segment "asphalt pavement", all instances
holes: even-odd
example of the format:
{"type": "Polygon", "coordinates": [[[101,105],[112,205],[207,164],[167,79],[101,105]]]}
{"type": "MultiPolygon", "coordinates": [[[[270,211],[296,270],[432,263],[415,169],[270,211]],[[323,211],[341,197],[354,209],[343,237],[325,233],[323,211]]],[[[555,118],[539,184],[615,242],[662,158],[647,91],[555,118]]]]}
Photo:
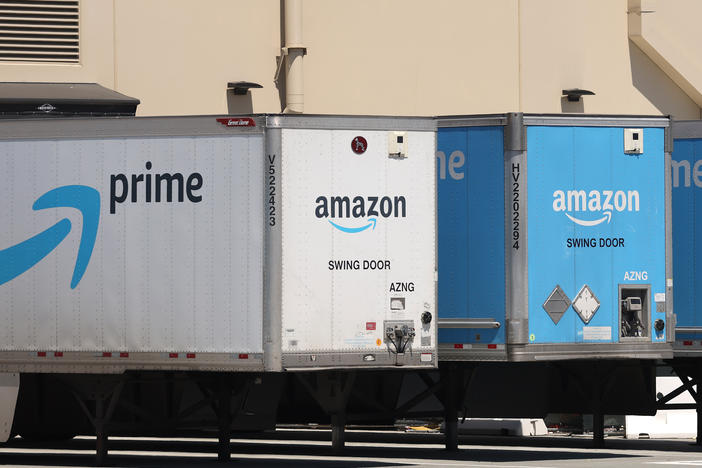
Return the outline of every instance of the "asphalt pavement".
{"type": "MultiPolygon", "coordinates": [[[[274,433],[242,434],[231,440],[232,458],[227,462],[217,461],[217,442],[215,438],[110,438],[108,466],[121,467],[203,467],[232,466],[237,468],[252,467],[333,467],[337,468],[386,467],[484,467],[488,466],[508,468],[605,467],[663,467],[702,466],[702,448],[695,445],[693,440],[627,440],[620,437],[607,437],[604,449],[593,449],[591,438],[583,436],[494,437],[461,436],[458,452],[448,452],[443,449],[443,435],[438,433],[406,433],[386,431],[347,431],[347,446],[342,454],[334,454],[329,443],[330,433],[324,430],[279,430],[274,433]]],[[[94,467],[94,438],[79,437],[67,442],[36,444],[16,438],[0,446],[0,466],[25,467],[94,467]]]]}

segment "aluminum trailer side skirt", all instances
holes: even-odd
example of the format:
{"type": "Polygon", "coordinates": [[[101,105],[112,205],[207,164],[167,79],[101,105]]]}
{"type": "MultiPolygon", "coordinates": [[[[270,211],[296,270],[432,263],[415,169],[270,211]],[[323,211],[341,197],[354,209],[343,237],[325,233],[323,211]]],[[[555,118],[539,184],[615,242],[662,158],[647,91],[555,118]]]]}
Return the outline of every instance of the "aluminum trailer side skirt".
{"type": "Polygon", "coordinates": [[[259,353],[193,353],[171,352],[154,353],[142,352],[116,352],[26,351],[17,351],[13,352],[0,352],[0,372],[59,373],[102,373],[117,374],[132,370],[209,371],[234,372],[243,372],[260,371],[263,366],[263,355],[259,353]]]}
{"type": "Polygon", "coordinates": [[[600,359],[605,360],[630,359],[669,359],[673,354],[670,345],[666,343],[635,344],[629,343],[607,343],[603,344],[541,344],[513,345],[509,347],[509,361],[547,361],[600,359]]]}

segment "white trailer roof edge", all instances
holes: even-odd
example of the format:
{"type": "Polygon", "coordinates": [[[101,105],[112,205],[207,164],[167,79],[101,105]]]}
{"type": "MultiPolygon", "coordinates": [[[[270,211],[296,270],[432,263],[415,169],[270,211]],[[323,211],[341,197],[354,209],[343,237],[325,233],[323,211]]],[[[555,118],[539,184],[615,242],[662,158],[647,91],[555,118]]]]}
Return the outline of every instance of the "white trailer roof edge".
{"type": "Polygon", "coordinates": [[[206,136],[229,135],[233,132],[242,133],[260,133],[266,128],[344,129],[353,130],[375,130],[436,131],[436,123],[432,117],[394,117],[378,116],[258,114],[252,115],[159,116],[139,117],[102,117],[15,119],[0,120],[0,140],[68,139],[83,138],[113,138],[135,136],[206,136]]]}
{"type": "Polygon", "coordinates": [[[146,137],[199,136],[227,136],[235,132],[239,134],[254,134],[263,132],[264,119],[259,116],[236,117],[232,116],[185,116],[181,117],[126,117],[43,119],[0,120],[0,140],[72,139],[95,138],[146,137]]]}
{"type": "Polygon", "coordinates": [[[265,116],[267,128],[310,129],[353,130],[391,130],[414,131],[436,131],[436,123],[433,117],[420,117],[410,116],[404,117],[370,116],[330,115],[286,114],[269,114],[265,116]]]}
{"type": "Polygon", "coordinates": [[[649,127],[670,127],[670,116],[632,115],[591,115],[569,114],[550,114],[507,113],[503,114],[467,115],[443,116],[436,117],[438,128],[469,126],[508,126],[508,115],[522,115],[524,125],[555,126],[626,126],[649,127]]]}
{"type": "Polygon", "coordinates": [[[672,137],[675,139],[696,139],[702,137],[702,120],[687,120],[685,121],[673,121],[671,126],[672,130],[672,137]]]}

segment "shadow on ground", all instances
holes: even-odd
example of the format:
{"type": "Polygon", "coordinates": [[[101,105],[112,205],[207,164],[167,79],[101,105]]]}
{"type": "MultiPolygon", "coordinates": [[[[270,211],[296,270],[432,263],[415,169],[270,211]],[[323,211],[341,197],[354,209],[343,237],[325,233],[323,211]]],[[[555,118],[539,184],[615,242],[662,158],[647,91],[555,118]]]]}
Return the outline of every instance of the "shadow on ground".
{"type": "MultiPolygon", "coordinates": [[[[440,446],[443,442],[443,435],[436,433],[367,432],[347,431],[347,441],[351,443],[338,458],[327,443],[331,434],[326,430],[286,430],[273,433],[233,434],[232,461],[237,467],[282,466],[299,466],[348,468],[377,467],[405,465],[408,459],[420,464],[431,461],[433,465],[444,460],[448,463],[560,462],[583,460],[610,460],[615,463],[619,460],[635,461],[640,456],[630,451],[670,450],[686,452],[698,452],[700,448],[688,442],[675,441],[607,440],[605,449],[592,450],[592,439],[576,437],[460,437],[460,444],[464,446],[457,452],[446,452],[440,446]],[[359,446],[352,443],[374,443],[382,446],[359,446]]],[[[109,458],[108,466],[138,467],[143,466],[223,466],[216,459],[217,445],[214,440],[177,440],[111,439],[108,448],[113,451],[109,458]]],[[[61,443],[32,443],[16,437],[0,447],[12,450],[0,454],[0,465],[35,466],[91,466],[94,462],[94,440],[81,438],[61,443]],[[52,450],[49,454],[39,450],[52,450]]]]}

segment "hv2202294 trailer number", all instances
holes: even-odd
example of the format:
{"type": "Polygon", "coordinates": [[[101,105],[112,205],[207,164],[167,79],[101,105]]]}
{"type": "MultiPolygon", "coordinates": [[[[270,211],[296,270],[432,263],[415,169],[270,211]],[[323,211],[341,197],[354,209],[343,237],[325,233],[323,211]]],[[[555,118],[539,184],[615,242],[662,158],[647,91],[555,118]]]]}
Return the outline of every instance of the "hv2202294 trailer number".
{"type": "Polygon", "coordinates": [[[520,220],[519,216],[520,206],[520,189],[519,185],[520,171],[520,164],[512,164],[512,235],[513,243],[512,247],[515,249],[519,249],[520,230],[520,220]]]}

